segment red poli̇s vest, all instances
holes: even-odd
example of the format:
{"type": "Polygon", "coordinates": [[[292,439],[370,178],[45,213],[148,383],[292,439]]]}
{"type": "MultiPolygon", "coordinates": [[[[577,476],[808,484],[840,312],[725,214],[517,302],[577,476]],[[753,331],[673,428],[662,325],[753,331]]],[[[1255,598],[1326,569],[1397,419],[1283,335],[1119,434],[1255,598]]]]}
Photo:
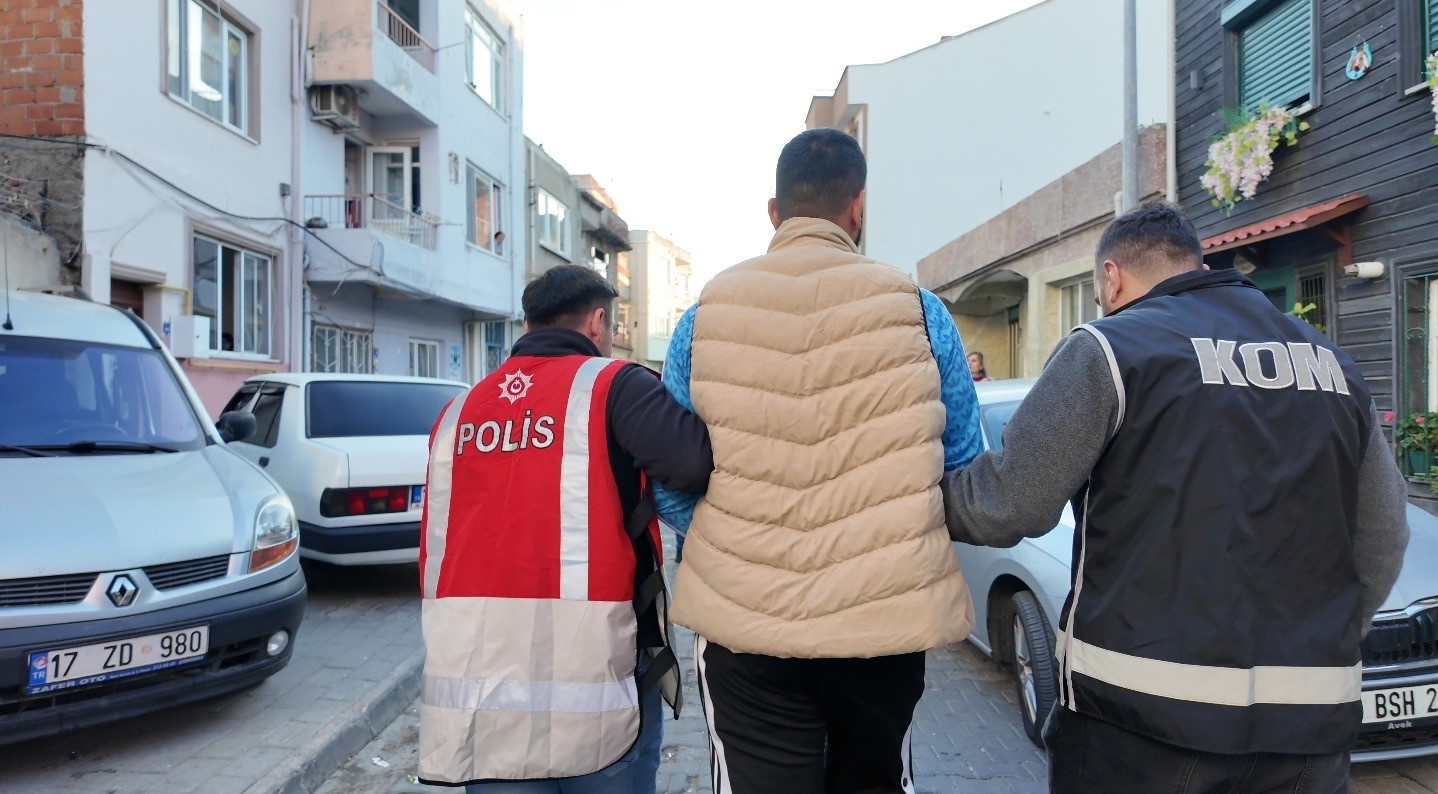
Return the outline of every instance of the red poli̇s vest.
{"type": "MultiPolygon", "coordinates": [[[[636,742],[640,726],[636,655],[635,549],[660,549],[657,523],[647,500],[629,524],[639,542],[631,542],[609,459],[606,410],[610,385],[625,362],[577,355],[557,357],[514,357],[446,408],[432,436],[420,554],[423,634],[427,653],[422,686],[419,777],[428,782],[455,783],[492,779],[521,780],[570,777],[599,771],[619,759],[636,742]]],[[[662,573],[640,588],[660,606],[660,626],[665,627],[662,573]]],[[[677,670],[665,683],[677,691],[677,670]]]]}

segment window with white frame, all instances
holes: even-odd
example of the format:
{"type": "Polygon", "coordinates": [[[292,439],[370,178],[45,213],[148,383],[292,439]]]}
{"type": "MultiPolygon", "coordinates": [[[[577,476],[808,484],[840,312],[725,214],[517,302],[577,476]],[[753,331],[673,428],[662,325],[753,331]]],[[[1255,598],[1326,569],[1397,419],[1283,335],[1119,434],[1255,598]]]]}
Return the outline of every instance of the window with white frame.
{"type": "Polygon", "coordinates": [[[466,78],[470,86],[480,97],[497,110],[502,109],[502,94],[504,55],[504,43],[489,25],[485,23],[476,9],[471,6],[466,6],[466,78]]]}
{"type": "Polygon", "coordinates": [[[568,207],[547,191],[540,189],[538,191],[536,212],[538,216],[537,224],[540,244],[563,256],[569,256],[569,228],[568,207]]]}
{"type": "Polygon", "coordinates": [[[369,374],[373,372],[373,342],[372,331],[346,328],[318,323],[313,326],[311,345],[311,372],[369,374]]]}
{"type": "Polygon", "coordinates": [[[248,84],[251,35],[220,13],[215,4],[204,0],[167,0],[167,90],[171,95],[219,122],[248,134],[248,84]]]}
{"type": "Polygon", "coordinates": [[[502,234],[501,221],[501,185],[473,164],[467,164],[467,182],[468,202],[470,209],[467,222],[467,238],[470,244],[502,255],[502,239],[496,236],[502,234]]]}
{"type": "Polygon", "coordinates": [[[1086,278],[1060,287],[1060,335],[1066,335],[1076,327],[1097,319],[1098,309],[1095,300],[1095,287],[1093,278],[1086,278]]]}
{"type": "Polygon", "coordinates": [[[409,343],[409,375],[419,377],[438,378],[439,342],[430,340],[411,339],[409,343]]]}
{"type": "Polygon", "coordinates": [[[267,357],[271,355],[272,333],[271,322],[273,261],[269,256],[196,234],[193,240],[193,263],[192,310],[194,315],[207,317],[211,320],[210,346],[212,351],[267,357]]]}

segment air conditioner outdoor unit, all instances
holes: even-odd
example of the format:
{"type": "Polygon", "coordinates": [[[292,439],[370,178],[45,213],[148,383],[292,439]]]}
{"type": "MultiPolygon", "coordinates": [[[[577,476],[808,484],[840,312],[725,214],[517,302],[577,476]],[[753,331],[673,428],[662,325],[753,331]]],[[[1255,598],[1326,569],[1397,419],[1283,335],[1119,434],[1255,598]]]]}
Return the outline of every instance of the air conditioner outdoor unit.
{"type": "Polygon", "coordinates": [[[352,87],[341,85],[312,86],[309,93],[312,116],[314,120],[323,122],[337,129],[355,128],[359,126],[359,111],[356,94],[352,87]]]}

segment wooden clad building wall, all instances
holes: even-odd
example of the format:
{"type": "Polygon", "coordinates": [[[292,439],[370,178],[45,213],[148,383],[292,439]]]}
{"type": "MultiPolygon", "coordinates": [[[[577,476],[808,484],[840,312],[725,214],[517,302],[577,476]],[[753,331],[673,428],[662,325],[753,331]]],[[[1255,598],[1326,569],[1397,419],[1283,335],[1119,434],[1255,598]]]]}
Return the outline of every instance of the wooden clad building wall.
{"type": "MultiPolygon", "coordinates": [[[[1319,231],[1306,231],[1278,238],[1260,247],[1260,270],[1292,266],[1298,273],[1327,273],[1326,331],[1361,365],[1381,410],[1424,410],[1424,406],[1402,406],[1402,375],[1397,371],[1396,286],[1408,274],[1438,271],[1438,146],[1431,141],[1435,124],[1428,91],[1405,92],[1421,82],[1423,46],[1419,44],[1420,0],[1314,0],[1319,69],[1313,109],[1302,117],[1312,126],[1295,147],[1282,147],[1275,156],[1276,168],[1254,199],[1240,202],[1230,217],[1212,205],[1200,184],[1211,140],[1227,131],[1222,110],[1234,101],[1233,46],[1233,35],[1219,23],[1226,0],[1178,0],[1176,23],[1177,158],[1181,201],[1205,238],[1350,194],[1365,194],[1372,202],[1350,218],[1354,261],[1382,260],[1389,268],[1384,278],[1372,281],[1343,276],[1336,268],[1336,243],[1319,231]],[[1344,74],[1352,47],[1366,39],[1373,52],[1374,68],[1360,80],[1352,81],[1344,74]]],[[[1210,264],[1223,265],[1233,260],[1231,252],[1213,255],[1210,264]]]]}

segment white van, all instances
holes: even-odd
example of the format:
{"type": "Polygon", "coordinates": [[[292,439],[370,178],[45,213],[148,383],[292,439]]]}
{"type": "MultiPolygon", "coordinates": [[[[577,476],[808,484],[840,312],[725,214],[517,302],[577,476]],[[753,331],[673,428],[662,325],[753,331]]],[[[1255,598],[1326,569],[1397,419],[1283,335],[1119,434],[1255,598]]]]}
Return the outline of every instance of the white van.
{"type": "Polygon", "coordinates": [[[292,505],[268,475],[225,446],[255,428],[249,416],[222,416],[217,430],[175,361],[154,333],[131,313],[73,298],[11,291],[8,322],[0,326],[0,539],[0,744],[133,716],[256,684],[286,666],[304,613],[306,586],[296,553],[299,532],[292,505]]]}

